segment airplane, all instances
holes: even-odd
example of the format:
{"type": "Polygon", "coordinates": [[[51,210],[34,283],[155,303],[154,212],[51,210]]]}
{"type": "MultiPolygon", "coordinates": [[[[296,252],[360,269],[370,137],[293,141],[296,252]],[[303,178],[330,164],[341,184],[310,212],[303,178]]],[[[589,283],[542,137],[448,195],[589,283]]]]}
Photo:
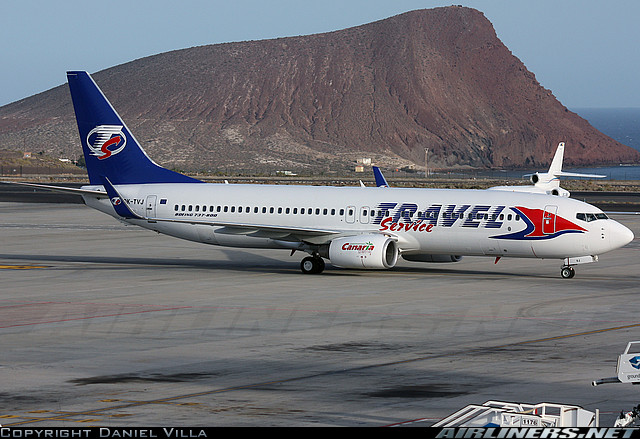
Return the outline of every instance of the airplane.
{"type": "Polygon", "coordinates": [[[557,259],[562,261],[561,278],[571,278],[576,274],[573,265],[596,261],[599,255],[620,248],[634,239],[633,233],[597,208],[581,201],[546,194],[510,191],[376,187],[349,187],[208,183],[161,167],[148,156],[89,74],[83,71],[69,71],[67,75],[90,185],[73,188],[27,183],[20,183],[45,189],[80,194],[86,205],[124,222],[175,237],[206,244],[235,247],[285,249],[294,254],[297,250],[309,254],[299,263],[302,274],[322,273],[327,259],[333,266],[349,269],[392,269],[400,259],[422,262],[457,262],[464,256],[491,256],[498,260],[503,257],[557,259]]]}
{"type": "MultiPolygon", "coordinates": [[[[560,142],[557,147],[556,151],[548,172],[544,173],[537,172],[533,174],[527,174],[534,185],[495,186],[487,189],[494,190],[499,190],[523,192],[538,193],[542,193],[559,196],[570,197],[570,192],[560,187],[559,184],[560,177],[606,178],[606,175],[563,172],[562,167],[564,152],[564,142],[560,142]]],[[[390,187],[379,167],[372,165],[376,186],[381,187],[390,187]]]]}
{"type": "Polygon", "coordinates": [[[562,170],[565,142],[560,142],[557,147],[555,154],[547,173],[538,173],[530,174],[530,180],[534,185],[497,186],[488,189],[494,190],[517,191],[522,192],[539,193],[567,197],[571,196],[569,191],[560,187],[559,184],[560,177],[604,178],[606,175],[594,174],[588,174],[564,172],[562,170]]]}

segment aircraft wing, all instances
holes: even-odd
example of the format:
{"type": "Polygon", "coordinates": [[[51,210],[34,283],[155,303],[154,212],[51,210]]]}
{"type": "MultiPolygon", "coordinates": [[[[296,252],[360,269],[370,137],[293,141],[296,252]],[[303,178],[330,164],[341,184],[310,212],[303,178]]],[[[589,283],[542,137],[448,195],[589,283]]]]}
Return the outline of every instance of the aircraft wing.
{"type": "Polygon", "coordinates": [[[280,226],[250,223],[230,222],[223,222],[210,219],[192,219],[152,217],[147,217],[136,214],[131,208],[124,197],[119,194],[110,180],[106,177],[102,177],[105,189],[109,197],[116,212],[122,217],[128,219],[134,219],[155,222],[189,224],[194,224],[218,227],[222,227],[222,230],[217,230],[216,233],[223,233],[270,237],[276,237],[279,239],[284,239],[288,237],[299,240],[306,238],[319,237],[338,234],[341,232],[334,230],[321,229],[302,227],[280,226]]]}
{"type": "Polygon", "coordinates": [[[305,227],[280,226],[252,223],[246,223],[226,222],[204,219],[200,220],[196,219],[152,218],[138,218],[152,222],[190,224],[217,227],[222,227],[214,232],[218,234],[245,235],[256,237],[262,237],[282,240],[287,241],[305,241],[317,243],[322,243],[327,242],[345,232],[338,230],[309,228],[305,227]]]}

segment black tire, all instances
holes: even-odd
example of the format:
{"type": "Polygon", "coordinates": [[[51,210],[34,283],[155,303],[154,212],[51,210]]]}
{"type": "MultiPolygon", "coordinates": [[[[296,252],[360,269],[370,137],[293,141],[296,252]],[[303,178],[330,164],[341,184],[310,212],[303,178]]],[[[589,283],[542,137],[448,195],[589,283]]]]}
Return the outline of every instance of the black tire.
{"type": "Polygon", "coordinates": [[[565,279],[569,279],[574,277],[575,275],[575,270],[571,267],[564,267],[562,268],[561,269],[561,277],[565,279]]]}
{"type": "Polygon", "coordinates": [[[313,257],[309,256],[309,257],[304,258],[301,262],[300,266],[301,270],[304,274],[316,274],[320,273],[324,270],[325,266],[324,260],[319,257],[313,257]]]}

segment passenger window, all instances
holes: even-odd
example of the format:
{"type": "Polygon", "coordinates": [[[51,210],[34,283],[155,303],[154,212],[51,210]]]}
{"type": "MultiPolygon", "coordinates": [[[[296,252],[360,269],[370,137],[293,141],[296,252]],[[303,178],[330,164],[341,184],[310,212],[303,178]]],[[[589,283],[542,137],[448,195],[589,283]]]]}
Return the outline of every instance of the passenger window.
{"type": "Polygon", "coordinates": [[[339,211],[339,215],[342,216],[343,216],[345,211],[344,209],[340,209],[339,211]]]}
{"type": "Polygon", "coordinates": [[[275,210],[274,207],[270,207],[269,211],[272,215],[273,214],[275,210]]]}
{"type": "Polygon", "coordinates": [[[305,214],[305,208],[301,208],[300,212],[301,214],[305,214]]]}
{"type": "Polygon", "coordinates": [[[284,208],[280,207],[278,209],[278,214],[282,214],[283,209],[284,208]]]}
{"type": "Polygon", "coordinates": [[[177,204],[174,206],[174,210],[177,211],[179,210],[179,206],[177,204]]]}
{"type": "Polygon", "coordinates": [[[331,208],[331,214],[332,216],[335,215],[336,211],[334,207],[332,210],[331,208]]]}
{"type": "Polygon", "coordinates": [[[323,211],[323,215],[327,215],[328,213],[328,209],[324,208],[323,211]]]}

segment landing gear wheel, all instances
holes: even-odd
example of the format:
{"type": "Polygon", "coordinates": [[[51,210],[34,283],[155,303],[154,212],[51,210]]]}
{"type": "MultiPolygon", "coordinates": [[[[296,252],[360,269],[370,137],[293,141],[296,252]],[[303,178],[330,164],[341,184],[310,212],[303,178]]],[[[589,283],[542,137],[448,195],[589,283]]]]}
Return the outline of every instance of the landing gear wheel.
{"type": "Polygon", "coordinates": [[[324,260],[320,257],[313,257],[309,256],[309,257],[304,258],[301,262],[300,266],[301,270],[304,274],[316,274],[320,273],[324,270],[325,266],[324,260]]]}
{"type": "Polygon", "coordinates": [[[573,278],[575,275],[575,270],[572,268],[574,267],[562,267],[561,270],[561,277],[567,279],[573,278]]]}

